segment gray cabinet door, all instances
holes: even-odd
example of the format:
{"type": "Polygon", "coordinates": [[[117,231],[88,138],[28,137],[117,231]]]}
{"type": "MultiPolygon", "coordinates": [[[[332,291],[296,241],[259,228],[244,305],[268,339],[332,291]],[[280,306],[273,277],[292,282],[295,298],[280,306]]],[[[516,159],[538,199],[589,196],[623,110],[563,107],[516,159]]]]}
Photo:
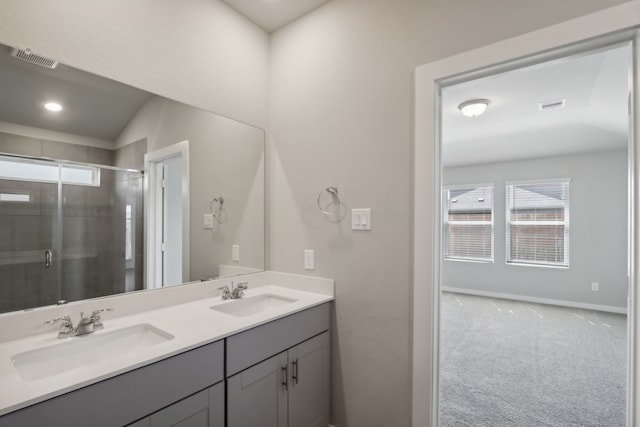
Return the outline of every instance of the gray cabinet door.
{"type": "Polygon", "coordinates": [[[221,382],[208,389],[195,394],[151,415],[149,418],[149,427],[224,427],[224,383],[221,382]]]}
{"type": "Polygon", "coordinates": [[[288,376],[287,352],[283,352],[241,372],[227,379],[227,427],[287,427],[287,388],[289,387],[288,376]]]}
{"type": "Polygon", "coordinates": [[[289,406],[289,427],[324,427],[329,423],[330,409],[330,347],[329,332],[325,332],[294,347],[288,351],[290,378],[290,383],[288,400],[289,406]]]}

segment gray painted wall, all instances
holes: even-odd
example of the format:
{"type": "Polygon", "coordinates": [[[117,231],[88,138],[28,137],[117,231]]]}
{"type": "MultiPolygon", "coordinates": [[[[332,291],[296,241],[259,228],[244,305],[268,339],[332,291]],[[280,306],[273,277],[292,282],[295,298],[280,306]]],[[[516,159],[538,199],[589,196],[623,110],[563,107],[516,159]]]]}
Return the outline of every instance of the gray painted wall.
{"type": "Polygon", "coordinates": [[[25,0],[3,3],[0,18],[0,43],[32,47],[37,52],[50,53],[68,64],[254,124],[269,127],[267,156],[268,178],[269,268],[287,272],[313,274],[336,279],[336,299],[332,330],[332,424],[341,427],[409,427],[411,415],[410,314],[411,289],[411,199],[413,71],[416,66],[625,2],[621,0],[486,0],[481,2],[396,0],[334,0],[271,35],[245,36],[227,32],[240,17],[228,17],[220,0],[134,2],[121,0],[100,4],[83,0],[66,0],[64,9],[56,2],[25,0]],[[336,225],[325,221],[315,206],[317,192],[329,185],[338,185],[348,207],[373,207],[373,231],[352,233],[347,221],[336,225]],[[304,271],[302,250],[316,248],[316,272],[304,271]],[[166,23],[190,22],[182,31],[166,31],[166,23]]]}
{"type": "Polygon", "coordinates": [[[264,220],[264,131],[260,129],[202,110],[160,97],[153,97],[142,107],[118,139],[118,146],[137,140],[147,138],[149,152],[160,149],[185,140],[189,140],[190,182],[190,273],[192,281],[204,277],[218,277],[220,264],[264,269],[265,235],[264,220]],[[223,222],[214,221],[213,229],[203,229],[203,214],[209,213],[210,201],[219,196],[224,196],[223,222]],[[232,247],[235,243],[240,246],[240,262],[231,261],[232,247]]]}
{"type": "Polygon", "coordinates": [[[494,263],[482,263],[444,260],[442,266],[442,285],[446,287],[547,299],[626,308],[627,289],[627,151],[611,152],[450,168],[444,170],[443,179],[444,185],[484,183],[494,182],[495,186],[494,223],[494,263]],[[554,178],[570,178],[570,204],[569,269],[516,265],[507,265],[505,255],[505,181],[554,178]],[[591,291],[591,282],[598,282],[600,290],[596,292],[591,291]]]}
{"type": "MultiPolygon", "coordinates": [[[[341,427],[409,426],[411,421],[411,320],[412,168],[413,162],[412,141],[413,71],[416,66],[621,3],[615,0],[540,0],[428,1],[406,0],[334,0],[271,35],[269,141],[270,267],[275,270],[335,278],[336,297],[332,344],[332,424],[341,427]],[[349,219],[337,224],[327,222],[314,204],[320,189],[337,184],[348,209],[372,207],[372,232],[351,232],[349,219]],[[303,249],[316,249],[316,272],[303,270],[303,249]]],[[[414,375],[429,375],[418,370],[414,375]]]]}

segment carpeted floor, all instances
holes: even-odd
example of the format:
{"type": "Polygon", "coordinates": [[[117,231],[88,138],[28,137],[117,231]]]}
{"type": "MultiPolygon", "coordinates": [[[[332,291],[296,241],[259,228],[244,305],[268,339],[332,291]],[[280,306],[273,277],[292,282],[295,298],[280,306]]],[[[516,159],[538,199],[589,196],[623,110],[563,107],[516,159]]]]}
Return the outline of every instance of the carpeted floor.
{"type": "Polygon", "coordinates": [[[456,426],[600,426],[613,427],[625,425],[626,387],[626,315],[443,292],[441,301],[440,422],[441,427],[456,426]]]}

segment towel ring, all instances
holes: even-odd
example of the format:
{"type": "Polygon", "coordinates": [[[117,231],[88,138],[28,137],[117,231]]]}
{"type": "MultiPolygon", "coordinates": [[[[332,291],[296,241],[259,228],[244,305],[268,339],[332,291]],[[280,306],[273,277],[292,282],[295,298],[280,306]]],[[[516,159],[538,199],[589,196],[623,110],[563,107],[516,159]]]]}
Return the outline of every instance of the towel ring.
{"type": "Polygon", "coordinates": [[[216,218],[217,222],[222,223],[227,218],[223,218],[224,214],[224,210],[223,206],[224,202],[224,197],[220,196],[215,198],[210,201],[209,207],[209,211],[212,216],[216,218]]]}
{"type": "Polygon", "coordinates": [[[334,215],[340,213],[341,203],[337,187],[331,186],[320,191],[317,198],[317,205],[319,209],[323,214],[328,215],[334,215]],[[332,199],[328,202],[323,204],[322,199],[325,193],[329,194],[332,199]]]}

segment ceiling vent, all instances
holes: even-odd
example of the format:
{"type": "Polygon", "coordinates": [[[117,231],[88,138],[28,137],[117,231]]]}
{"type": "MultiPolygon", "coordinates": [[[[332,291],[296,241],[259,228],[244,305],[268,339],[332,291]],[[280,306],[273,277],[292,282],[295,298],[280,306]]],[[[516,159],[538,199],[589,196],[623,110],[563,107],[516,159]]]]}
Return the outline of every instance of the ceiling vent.
{"type": "Polygon", "coordinates": [[[564,98],[562,99],[557,99],[543,102],[539,103],[539,111],[543,111],[561,108],[565,107],[566,103],[566,99],[564,98]]]}
{"type": "Polygon", "coordinates": [[[15,57],[22,60],[32,64],[50,69],[54,69],[58,66],[58,61],[38,55],[33,53],[28,49],[24,50],[13,48],[11,51],[11,56],[15,57]]]}

